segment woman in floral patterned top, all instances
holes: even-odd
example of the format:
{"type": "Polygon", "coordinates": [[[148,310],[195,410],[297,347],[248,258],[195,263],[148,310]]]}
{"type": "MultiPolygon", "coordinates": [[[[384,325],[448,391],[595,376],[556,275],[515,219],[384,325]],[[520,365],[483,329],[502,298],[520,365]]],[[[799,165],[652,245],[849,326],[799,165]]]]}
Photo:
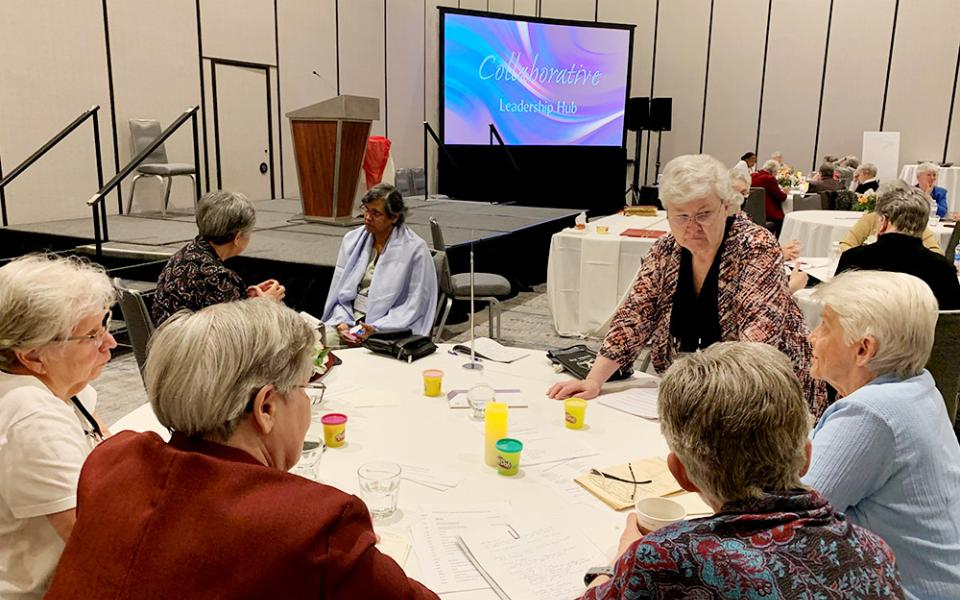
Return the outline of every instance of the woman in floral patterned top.
{"type": "Polygon", "coordinates": [[[670,471],[684,489],[698,493],[716,512],[715,516],[679,522],[644,535],[634,514],[630,514],[610,576],[602,575],[592,581],[582,600],[634,600],[642,598],[750,599],[819,598],[904,598],[892,551],[878,535],[850,523],[817,492],[803,487],[800,478],[809,465],[811,446],[807,438],[808,416],[800,385],[787,358],[769,345],[751,342],[725,342],[680,360],[669,369],[660,386],[658,410],[663,433],[671,451],[666,460],[670,471]]]}
{"type": "Polygon", "coordinates": [[[255,286],[246,287],[239,275],[225,265],[224,261],[240,254],[247,248],[255,222],[254,205],[241,193],[219,191],[206,194],[199,202],[196,217],[199,235],[171,257],[165,266],[158,280],[152,312],[154,322],[157,327],[174,313],[183,309],[195,311],[214,304],[239,300],[246,297],[265,296],[280,301],[285,296],[285,288],[273,278],[255,286]]]}
{"type": "Polygon", "coordinates": [[[671,233],[660,238],[643,261],[631,292],[614,316],[595,363],[586,379],[557,384],[547,391],[550,397],[559,399],[574,396],[587,399],[597,396],[603,383],[620,367],[631,368],[643,346],[650,343],[652,363],[658,373],[663,373],[680,353],[697,351],[720,341],[753,341],[766,343],[784,352],[792,361],[795,373],[804,385],[804,394],[813,415],[819,415],[826,407],[826,387],[809,376],[811,350],[802,314],[789,292],[782,254],[775,238],[765,229],[749,221],[739,209],[740,199],[723,164],[708,155],[683,155],[667,163],[659,192],[667,210],[671,233]]]}

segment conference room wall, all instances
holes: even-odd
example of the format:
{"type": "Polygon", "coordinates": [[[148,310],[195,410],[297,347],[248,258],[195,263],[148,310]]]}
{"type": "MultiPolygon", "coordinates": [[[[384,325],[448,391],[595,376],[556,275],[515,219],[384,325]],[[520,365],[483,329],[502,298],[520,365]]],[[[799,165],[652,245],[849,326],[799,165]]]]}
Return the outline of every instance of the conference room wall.
{"type": "Polygon", "coordinates": [[[390,0],[387,4],[386,23],[387,57],[386,110],[391,117],[386,122],[388,127],[387,132],[392,143],[391,150],[396,165],[404,167],[419,165],[423,162],[423,129],[425,65],[424,57],[425,39],[424,32],[425,20],[423,0],[390,0]]]}
{"type": "MultiPolygon", "coordinates": [[[[98,0],[78,0],[66,3],[35,2],[31,0],[6,0],[0,4],[0,159],[4,173],[8,173],[72,120],[94,105],[102,106],[99,114],[105,178],[110,176],[114,159],[102,10],[98,0]]],[[[23,223],[58,218],[89,218],[91,213],[85,202],[97,189],[97,174],[91,122],[88,120],[11,184],[4,191],[10,223],[23,223]]]]}

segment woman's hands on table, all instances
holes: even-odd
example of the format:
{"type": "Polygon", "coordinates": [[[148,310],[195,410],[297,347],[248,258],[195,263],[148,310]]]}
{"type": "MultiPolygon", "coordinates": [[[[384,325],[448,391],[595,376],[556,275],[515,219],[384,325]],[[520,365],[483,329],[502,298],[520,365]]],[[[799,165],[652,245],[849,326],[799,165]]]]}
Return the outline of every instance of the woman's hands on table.
{"type": "Polygon", "coordinates": [[[572,380],[555,384],[547,391],[547,396],[553,399],[557,399],[561,400],[574,396],[585,400],[595,398],[599,393],[601,388],[601,384],[588,378],[585,380],[572,380]]]}

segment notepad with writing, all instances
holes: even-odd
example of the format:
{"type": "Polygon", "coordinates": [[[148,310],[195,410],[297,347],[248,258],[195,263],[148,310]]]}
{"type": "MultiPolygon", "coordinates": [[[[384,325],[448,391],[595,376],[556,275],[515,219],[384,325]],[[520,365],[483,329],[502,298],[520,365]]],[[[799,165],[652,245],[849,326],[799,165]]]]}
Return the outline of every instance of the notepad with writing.
{"type": "Polygon", "coordinates": [[[619,234],[622,236],[644,238],[658,238],[666,234],[666,231],[658,230],[628,228],[619,234]]]}
{"type": "Polygon", "coordinates": [[[567,524],[548,522],[533,522],[522,525],[514,523],[496,527],[474,528],[461,532],[458,541],[459,547],[502,600],[537,600],[547,598],[573,598],[583,593],[583,575],[590,567],[607,563],[605,558],[584,536],[567,524]]]}
{"type": "Polygon", "coordinates": [[[682,489],[670,472],[664,459],[657,457],[634,460],[627,464],[598,467],[594,468],[608,477],[589,472],[576,477],[575,481],[598,498],[616,510],[622,510],[634,506],[636,499],[646,497],[660,497],[681,492],[682,489]],[[630,481],[649,481],[649,483],[631,484],[630,481]]]}

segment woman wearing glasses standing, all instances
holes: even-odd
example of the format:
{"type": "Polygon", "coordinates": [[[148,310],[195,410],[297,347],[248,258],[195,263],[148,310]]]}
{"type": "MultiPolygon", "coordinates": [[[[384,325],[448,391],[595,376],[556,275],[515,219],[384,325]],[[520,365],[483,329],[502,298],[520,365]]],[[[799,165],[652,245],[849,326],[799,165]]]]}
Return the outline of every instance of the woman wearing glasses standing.
{"type": "Polygon", "coordinates": [[[708,155],[681,155],[666,165],[660,190],[671,232],[658,240],[644,260],[629,295],[614,316],[595,363],[585,380],[559,383],[548,390],[549,397],[561,399],[572,396],[589,399],[598,395],[602,385],[619,367],[631,368],[643,346],[650,344],[652,362],[657,372],[662,374],[680,354],[694,352],[721,341],[753,341],[769,344],[788,355],[803,386],[811,412],[818,416],[826,407],[826,387],[809,376],[811,350],[802,314],[789,293],[782,253],[776,239],[765,229],[751,222],[739,209],[739,197],[723,164],[708,155]]]}
{"type": "Polygon", "coordinates": [[[107,433],[95,416],[96,393],[88,384],[99,375],[116,343],[108,330],[110,310],[115,292],[101,267],[79,260],[33,255],[17,259],[0,268],[0,598],[40,598],[47,586],[75,522],[76,491],[80,470],[88,454],[107,433]]]}

